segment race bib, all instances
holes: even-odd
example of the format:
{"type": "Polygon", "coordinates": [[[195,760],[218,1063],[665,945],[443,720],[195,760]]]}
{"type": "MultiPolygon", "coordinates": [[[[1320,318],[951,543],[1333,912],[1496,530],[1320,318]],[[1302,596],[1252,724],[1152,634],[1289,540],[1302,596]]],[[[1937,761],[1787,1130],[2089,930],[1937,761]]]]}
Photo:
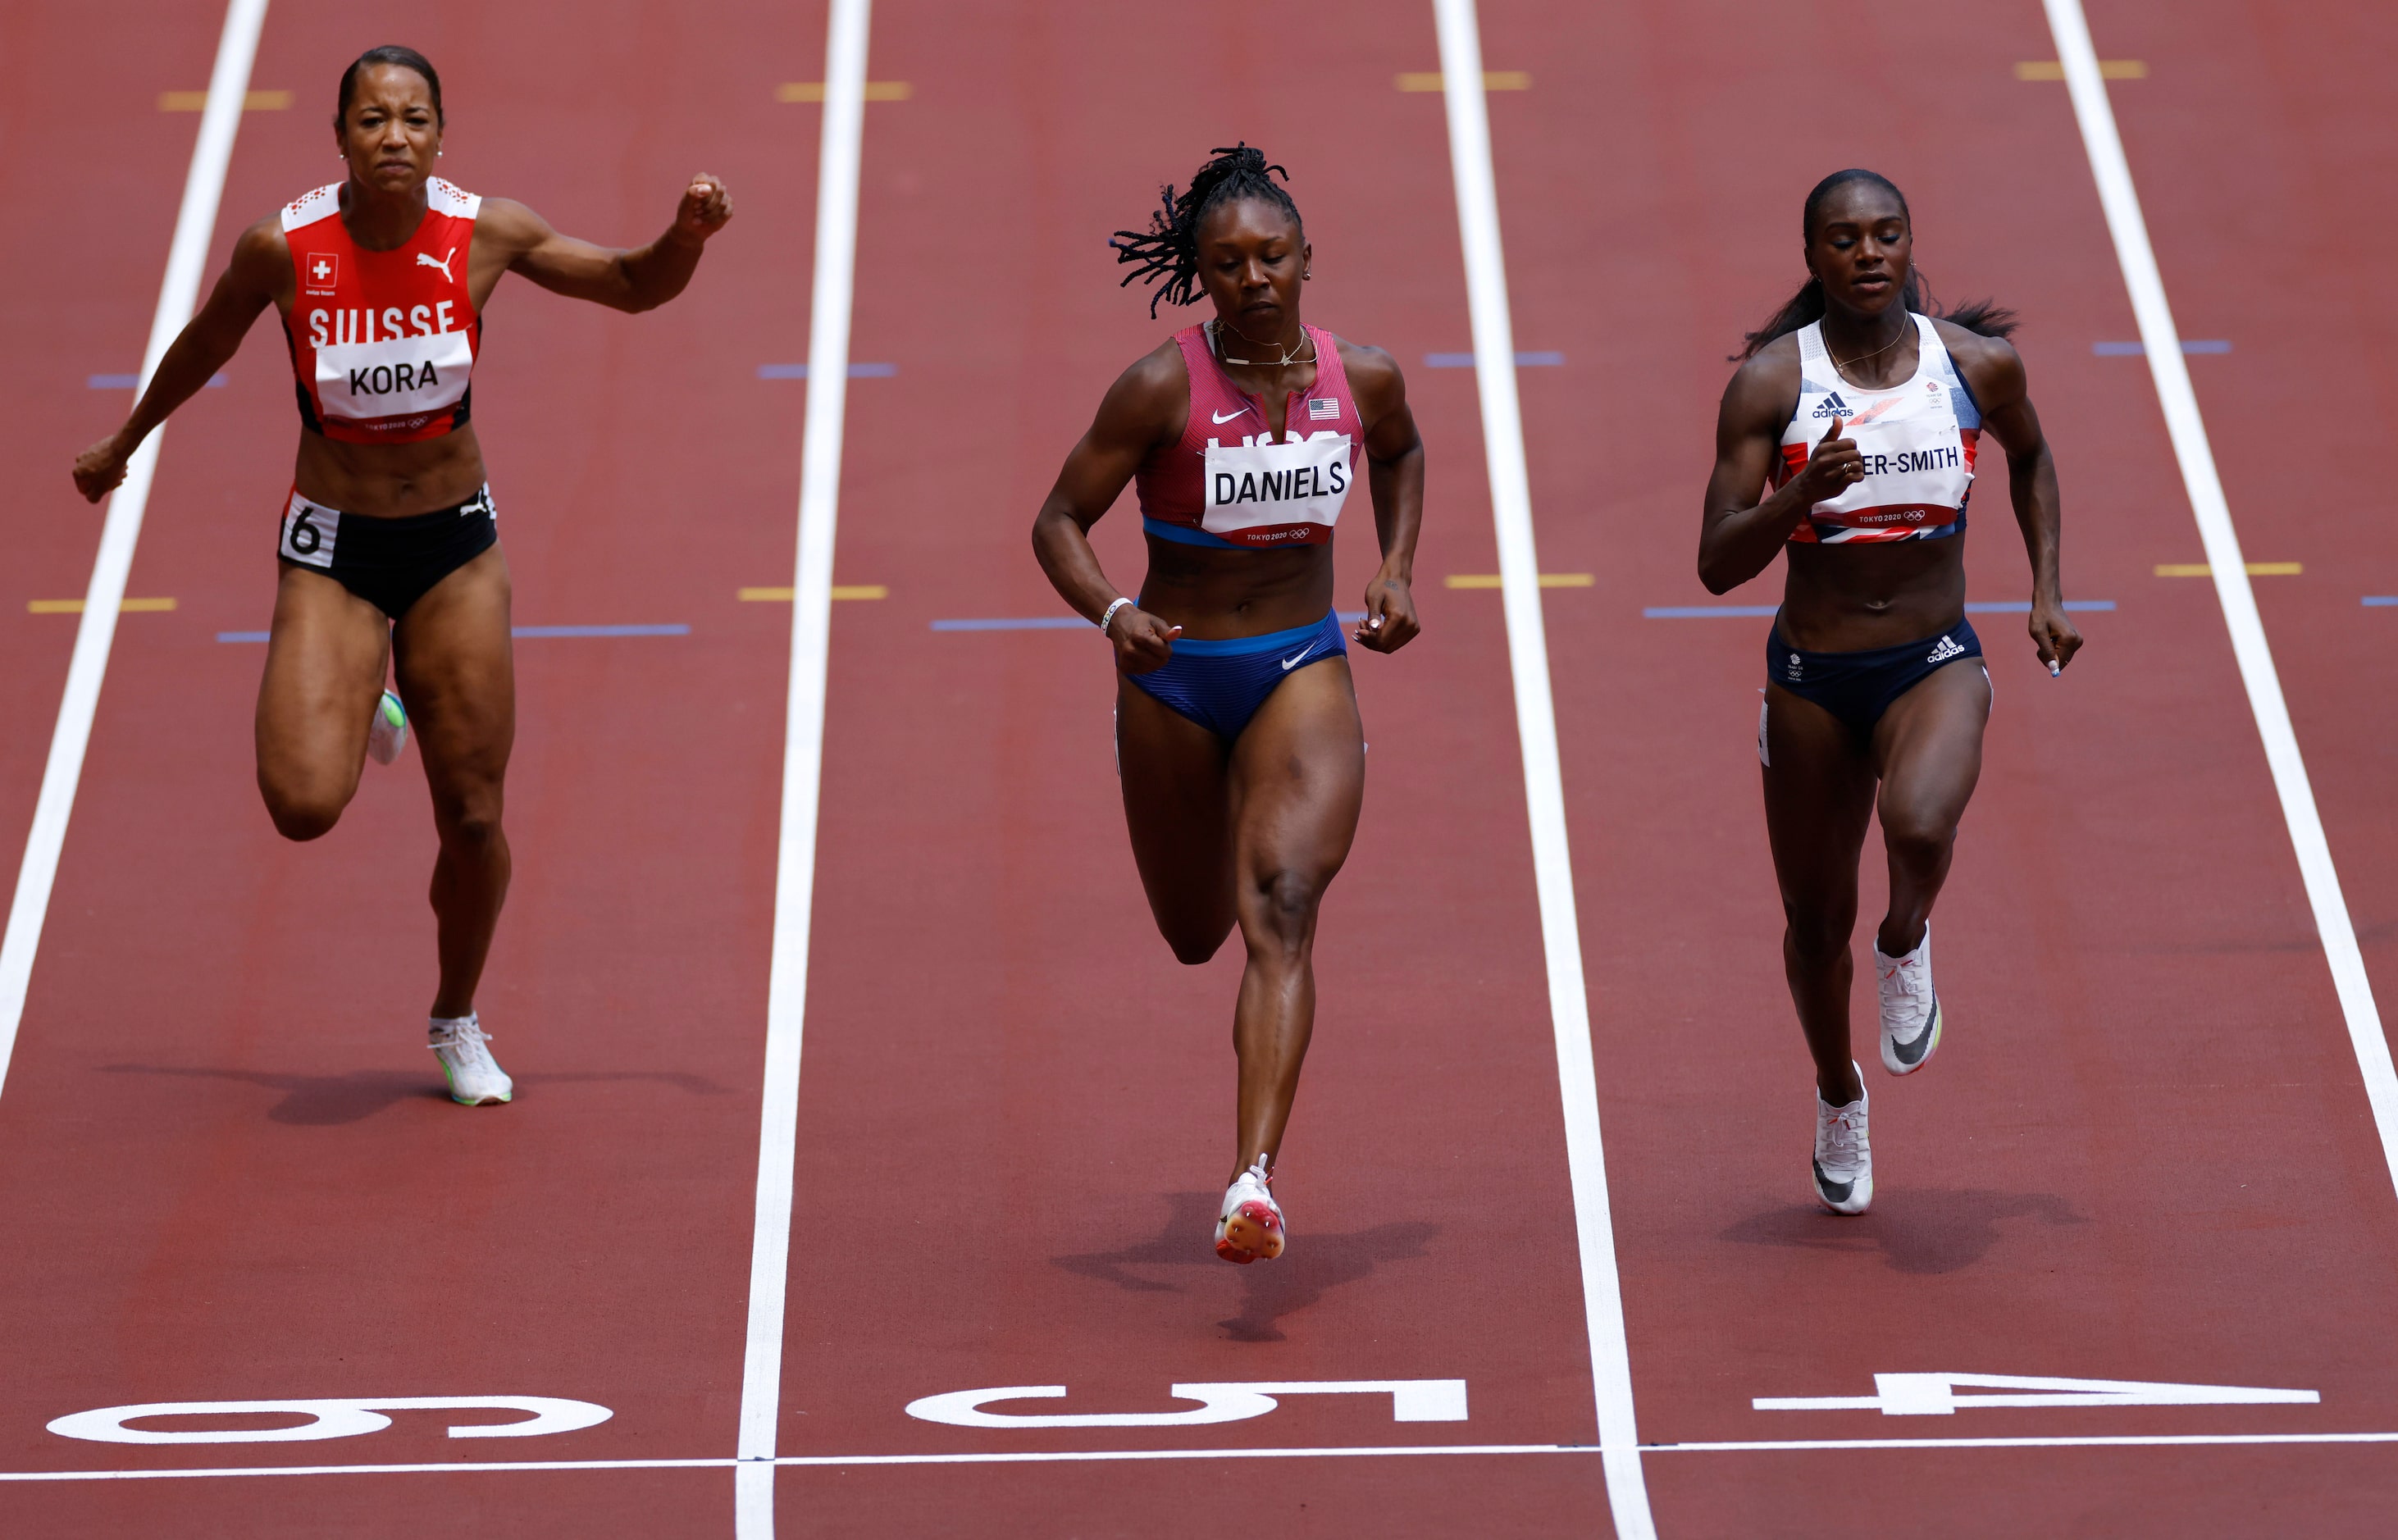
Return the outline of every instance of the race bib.
{"type": "Polygon", "coordinates": [[[465,395],[469,385],[473,357],[469,333],[458,331],[427,335],[397,337],[376,342],[324,344],[316,349],[316,381],[317,400],[327,416],[357,421],[427,415],[451,408],[465,395]]]}
{"type": "Polygon", "coordinates": [[[294,492],[282,522],[278,551],[284,559],[327,571],[332,568],[340,513],[311,503],[294,492]]]}
{"type": "Polygon", "coordinates": [[[1353,440],[1345,434],[1325,429],[1304,439],[1270,442],[1248,440],[1229,447],[1211,439],[1205,455],[1205,494],[1202,529],[1245,545],[1314,543],[1336,524],[1353,481],[1353,440]]]}

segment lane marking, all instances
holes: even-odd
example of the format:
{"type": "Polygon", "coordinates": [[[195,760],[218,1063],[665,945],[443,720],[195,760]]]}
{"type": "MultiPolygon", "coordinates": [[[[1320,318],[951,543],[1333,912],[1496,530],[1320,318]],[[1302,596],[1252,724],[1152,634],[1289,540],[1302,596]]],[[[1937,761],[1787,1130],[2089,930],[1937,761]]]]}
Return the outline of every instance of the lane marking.
{"type": "Polygon", "coordinates": [[[821,784],[833,567],[852,319],[870,0],[831,0],[829,10],[797,545],[757,1177],[734,1480],[736,1540],[771,1540],[774,1533],[774,1462],[778,1429],[796,1153],[796,1129],[821,784]]]}
{"type": "Polygon", "coordinates": [[[1628,1350],[1600,1128],[1586,987],[1576,909],[1522,425],[1475,0],[1434,0],[1471,321],[1506,626],[1576,1231],[1596,1425],[1610,1510],[1618,1540],[1653,1540],[1655,1532],[1640,1465],[1628,1350]]]}
{"type": "MultiPolygon", "coordinates": [[[[0,933],[0,1085],[11,1060],[130,567],[163,442],[163,424],[130,458],[124,481],[110,497],[5,933],[0,933]]],[[[267,0],[229,0],[210,79],[210,100],[199,122],[141,373],[145,384],[195,308],[267,0]]]]}
{"type": "MultiPolygon", "coordinates": [[[[241,97],[243,111],[277,111],[290,109],[295,99],[294,91],[286,89],[245,89],[241,97]]],[[[203,113],[211,98],[211,90],[170,90],[160,93],[157,103],[159,111],[203,113]]]]}
{"type": "MultiPolygon", "coordinates": [[[[775,1457],[774,1466],[822,1468],[889,1466],[1232,1460],[1496,1456],[1600,1453],[1596,1445],[1493,1444],[969,1452],[775,1457]]],[[[1644,1444],[1641,1451],[1651,1453],[2230,1446],[2365,1445],[2398,1444],[2398,1431],[2243,1434],[2082,1435],[2013,1437],[1701,1441],[1644,1444]]],[[[733,1458],[656,1458],[495,1461],[0,1472],[0,1482],[69,1482],[286,1477],[739,1468],[743,1463],[733,1458]]]]}
{"type": "MultiPolygon", "coordinates": [[[[1454,589],[1499,589],[1502,588],[1502,574],[1462,574],[1446,575],[1444,583],[1447,588],[1454,589]]],[[[1584,573],[1540,574],[1537,584],[1543,588],[1587,588],[1594,586],[1595,574],[1584,573]]]]}
{"type": "MultiPolygon", "coordinates": [[[[172,597],[124,598],[119,602],[120,613],[162,613],[175,611],[178,601],[172,597]]],[[[83,614],[88,603],[84,599],[31,600],[27,606],[28,613],[36,615],[56,614],[83,614]]]]}
{"type": "MultiPolygon", "coordinates": [[[[2066,66],[2062,61],[2032,61],[2014,63],[2014,71],[2016,80],[2029,82],[2062,82],[2068,79],[2066,66]]],[[[2099,61],[2097,66],[2101,79],[2145,79],[2149,74],[2146,61],[2134,60],[2099,61]]]]}
{"type": "MultiPolygon", "coordinates": [[[[795,82],[779,85],[776,89],[776,101],[785,103],[821,103],[827,100],[827,82],[795,82]]],[[[863,83],[863,100],[867,101],[890,101],[909,100],[912,95],[912,84],[902,81],[869,82],[863,83]]]]}
{"type": "Polygon", "coordinates": [[[149,1403],[105,1408],[55,1418],[46,1425],[50,1433],[84,1440],[144,1445],[182,1445],[205,1443],[307,1441],[368,1435],[391,1426],[388,1411],[469,1411],[524,1412],[531,1416],[511,1423],[455,1425],[446,1430],[451,1439],[535,1437],[576,1431],[606,1422],[614,1415],[610,1408],[587,1401],[546,1397],[493,1396],[375,1398],[335,1398],[149,1403]],[[182,1415],[307,1415],[309,1422],[292,1425],[261,1428],[152,1429],[128,1427],[128,1422],[182,1415]]]}
{"type": "MultiPolygon", "coordinates": [[[[2210,577],[2213,571],[2211,563],[2162,563],[2155,565],[2154,575],[2161,577],[2210,577]]],[[[2266,562],[2251,561],[2243,563],[2243,570],[2249,576],[2283,575],[2299,575],[2303,570],[2302,562],[2266,562]]]]}
{"type": "MultiPolygon", "coordinates": [[[[1412,93],[1432,93],[1443,91],[1445,75],[1440,72],[1405,72],[1396,75],[1394,82],[1397,90],[1412,93]]],[[[1481,75],[1484,91],[1511,91],[1530,89],[1531,80],[1529,73],[1518,71],[1484,71],[1481,75]]]]}
{"type": "MultiPolygon", "coordinates": [[[[1051,616],[1026,617],[947,618],[930,621],[929,628],[936,631],[953,632],[1031,630],[1088,630],[1094,628],[1091,622],[1079,616],[1051,616]]],[[[1332,613],[1336,620],[1346,625],[1365,619],[1365,611],[1336,611],[1332,613]]]]}
{"type": "MultiPolygon", "coordinates": [[[[832,585],[829,596],[834,601],[874,601],[887,598],[890,590],[886,585],[832,585]]],[[[737,589],[737,599],[743,601],[788,602],[794,600],[795,589],[789,587],[746,587],[737,589]]]]}
{"type": "Polygon", "coordinates": [[[2212,576],[2360,1070],[2392,1184],[2398,1187],[2398,1078],[2253,592],[2195,395],[2080,0],[2042,0],[2067,74],[2073,107],[2147,352],[2146,357],[2194,515],[2212,567],[2212,576]]]}
{"type": "MultiPolygon", "coordinates": [[[[1475,367],[1475,354],[1469,352],[1435,352],[1424,355],[1424,366],[1431,369],[1470,369],[1475,367]]],[[[1516,365],[1520,368],[1536,367],[1561,367],[1565,361],[1564,353],[1556,351],[1518,351],[1514,354],[1516,365]]]]}
{"type": "Polygon", "coordinates": [[[1066,1385],[1008,1386],[964,1390],[920,1398],[905,1407],[908,1415],[925,1421],[962,1426],[1001,1428],[1206,1425],[1255,1418],[1276,1411],[1278,1396],[1302,1394],[1389,1395],[1394,1422],[1460,1422],[1468,1420],[1466,1382],[1461,1378],[1385,1381],[1213,1383],[1178,1383],[1169,1388],[1170,1398],[1200,1401],[1196,1408],[1162,1412],[1051,1414],[994,1412],[982,1410],[987,1403],[1066,1397],[1066,1385]]]}
{"type": "MultiPolygon", "coordinates": [[[[2145,344],[2137,341],[2093,341],[2092,354],[2101,357],[2145,357],[2145,344]]],[[[2228,354],[2232,351],[2232,344],[2227,339],[2189,339],[2181,342],[2180,348],[2184,355],[2214,355],[2228,354]]]]}
{"type": "MultiPolygon", "coordinates": [[[[1779,614],[1779,605],[1700,605],[1692,606],[1654,606],[1643,608],[1644,619],[1682,619],[1732,617],[1769,617],[1779,614]]],[[[1962,606],[1966,614],[2029,614],[2029,601],[1971,601],[1962,606]]],[[[2068,601],[2062,607],[2068,612],[2112,612],[2117,608],[2114,601],[2068,601]]]]}
{"type": "Polygon", "coordinates": [[[2362,604],[2368,607],[2388,607],[2398,606],[2398,596],[2365,596],[2361,601],[2362,604]]]}
{"type": "Polygon", "coordinates": [[[1877,1394],[1869,1397],[1793,1398],[1754,1398],[1751,1405],[1756,1411],[1878,1410],[1886,1415],[1951,1415],[1961,1410],[1995,1408],[2088,1408],[2162,1405],[2316,1404],[2322,1399],[2317,1391],[2112,1380],[1942,1373],[1875,1373],[1877,1394]],[[2005,1392],[1994,1395],[1958,1396],[1960,1385],[2005,1392]]]}
{"type": "MultiPolygon", "coordinates": [[[[95,373],[88,376],[88,388],[102,390],[132,390],[141,384],[141,375],[130,373],[95,373]]],[[[225,373],[213,373],[206,383],[206,388],[223,388],[230,383],[225,373]]]]}
{"type": "MultiPolygon", "coordinates": [[[[808,378],[809,365],[805,363],[770,363],[757,366],[757,378],[768,380],[808,378]]],[[[846,367],[849,378],[887,378],[896,376],[897,370],[896,362],[853,362],[846,367]]]]}

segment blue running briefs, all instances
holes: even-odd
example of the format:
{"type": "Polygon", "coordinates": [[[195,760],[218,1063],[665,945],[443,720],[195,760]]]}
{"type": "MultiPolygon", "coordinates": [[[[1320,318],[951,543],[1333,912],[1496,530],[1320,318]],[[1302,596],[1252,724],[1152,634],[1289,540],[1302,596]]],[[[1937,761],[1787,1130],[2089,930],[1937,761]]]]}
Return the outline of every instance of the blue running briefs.
{"type": "Polygon", "coordinates": [[[1825,709],[1848,727],[1861,744],[1870,739],[1876,725],[1893,703],[1932,673],[1954,661],[1982,655],[1982,647],[1969,621],[1960,620],[1956,627],[1912,642],[1886,648],[1834,653],[1805,652],[1790,647],[1774,625],[1767,641],[1767,677],[1772,682],[1825,709]]]}
{"type": "Polygon", "coordinates": [[[1237,738],[1267,697],[1293,670],[1347,653],[1339,618],[1329,614],[1314,625],[1247,637],[1221,640],[1178,639],[1168,662],[1152,672],[1126,676],[1136,686],[1187,718],[1229,741],[1237,738]]]}

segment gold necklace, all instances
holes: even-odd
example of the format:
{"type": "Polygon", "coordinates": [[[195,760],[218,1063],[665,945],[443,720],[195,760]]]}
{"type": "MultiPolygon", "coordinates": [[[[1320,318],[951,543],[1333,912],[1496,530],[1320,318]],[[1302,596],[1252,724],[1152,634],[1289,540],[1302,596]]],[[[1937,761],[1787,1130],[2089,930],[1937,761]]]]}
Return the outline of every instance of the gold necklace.
{"type": "MultiPolygon", "coordinates": [[[[1285,351],[1283,357],[1274,360],[1255,360],[1234,358],[1222,350],[1222,332],[1229,330],[1220,320],[1211,319],[1206,324],[1212,348],[1219,361],[1246,367],[1275,368],[1285,367],[1294,362],[1316,362],[1316,355],[1313,352],[1305,358],[1300,358],[1296,347],[1285,351]]],[[[1303,329],[1300,345],[1313,349],[1314,345],[1313,337],[1303,329]]],[[[1256,341],[1233,331],[1233,334],[1254,345],[1256,341]]]]}
{"type": "MultiPolygon", "coordinates": [[[[1889,351],[1905,340],[1915,330],[1911,325],[1902,329],[1897,336],[1881,347],[1846,361],[1832,357],[1836,371],[1845,371],[1889,351]]],[[[1830,357],[1827,340],[1825,345],[1826,357],[1830,357]]]]}

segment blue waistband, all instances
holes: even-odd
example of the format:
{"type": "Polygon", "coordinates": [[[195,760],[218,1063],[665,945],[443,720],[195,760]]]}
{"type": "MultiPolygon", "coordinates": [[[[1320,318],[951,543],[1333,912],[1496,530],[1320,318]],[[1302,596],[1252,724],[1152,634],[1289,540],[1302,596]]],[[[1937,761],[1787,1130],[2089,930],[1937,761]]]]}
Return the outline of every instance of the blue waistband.
{"type": "Polygon", "coordinates": [[[1145,534],[1171,542],[1221,548],[1239,549],[1250,548],[1224,539],[1197,527],[1165,522],[1144,514],[1142,520],[1145,534]]]}
{"type": "Polygon", "coordinates": [[[1339,622],[1334,615],[1328,613],[1323,620],[1296,628],[1251,636],[1225,639],[1177,638],[1172,644],[1174,655],[1210,657],[1242,656],[1284,650],[1317,635],[1328,625],[1337,628],[1339,622]]]}

